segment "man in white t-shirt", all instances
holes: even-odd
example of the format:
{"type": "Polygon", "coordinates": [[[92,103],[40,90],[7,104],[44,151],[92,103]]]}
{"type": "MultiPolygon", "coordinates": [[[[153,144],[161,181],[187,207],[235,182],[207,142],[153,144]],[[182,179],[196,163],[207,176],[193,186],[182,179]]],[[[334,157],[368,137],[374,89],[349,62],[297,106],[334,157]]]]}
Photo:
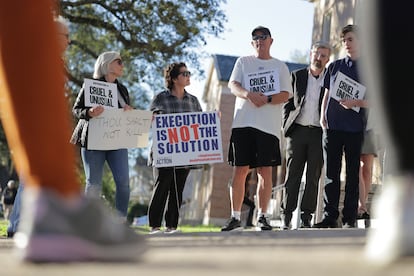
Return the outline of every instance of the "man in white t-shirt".
{"type": "Polygon", "coordinates": [[[252,32],[252,39],[251,44],[255,50],[255,55],[241,57],[237,59],[229,81],[229,88],[236,98],[228,158],[229,162],[234,168],[233,173],[231,195],[232,210],[230,219],[221,230],[226,231],[242,230],[240,218],[241,210],[244,194],[246,176],[251,168],[256,168],[258,178],[257,201],[258,211],[257,230],[273,230],[268,221],[269,217],[266,213],[272,190],[272,167],[282,164],[278,137],[281,132],[281,124],[282,104],[287,101],[292,92],[289,71],[286,64],[270,55],[270,50],[273,40],[269,29],[259,25],[252,32]]]}

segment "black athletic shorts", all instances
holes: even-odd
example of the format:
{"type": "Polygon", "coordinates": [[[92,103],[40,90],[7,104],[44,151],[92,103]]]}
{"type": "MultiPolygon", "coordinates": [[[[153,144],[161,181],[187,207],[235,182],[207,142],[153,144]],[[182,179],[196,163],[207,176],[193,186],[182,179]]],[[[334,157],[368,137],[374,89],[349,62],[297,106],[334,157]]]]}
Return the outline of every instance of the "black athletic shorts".
{"type": "Polygon", "coordinates": [[[276,136],[272,135],[251,127],[247,127],[245,128],[236,128],[232,129],[228,155],[228,163],[233,166],[244,166],[248,165],[252,168],[271,166],[276,166],[281,164],[281,158],[279,140],[276,136]]]}

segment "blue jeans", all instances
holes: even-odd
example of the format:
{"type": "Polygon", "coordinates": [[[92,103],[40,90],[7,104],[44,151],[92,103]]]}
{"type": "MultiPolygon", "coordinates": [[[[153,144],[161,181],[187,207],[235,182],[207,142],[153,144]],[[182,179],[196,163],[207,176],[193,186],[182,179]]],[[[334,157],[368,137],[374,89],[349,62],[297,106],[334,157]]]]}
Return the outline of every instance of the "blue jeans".
{"type": "Polygon", "coordinates": [[[13,208],[10,214],[8,227],[6,232],[13,233],[17,232],[17,228],[19,223],[20,218],[21,206],[21,197],[23,192],[23,188],[24,188],[23,182],[20,182],[15,199],[13,206],[13,208]]]}
{"type": "Polygon", "coordinates": [[[129,176],[128,153],[128,149],[108,150],[88,150],[82,147],[81,150],[81,155],[83,163],[86,180],[85,192],[86,196],[95,197],[100,197],[102,190],[102,180],[105,161],[107,162],[112,172],[116,187],[115,206],[121,216],[126,217],[127,215],[129,199],[130,195],[129,176]]]}

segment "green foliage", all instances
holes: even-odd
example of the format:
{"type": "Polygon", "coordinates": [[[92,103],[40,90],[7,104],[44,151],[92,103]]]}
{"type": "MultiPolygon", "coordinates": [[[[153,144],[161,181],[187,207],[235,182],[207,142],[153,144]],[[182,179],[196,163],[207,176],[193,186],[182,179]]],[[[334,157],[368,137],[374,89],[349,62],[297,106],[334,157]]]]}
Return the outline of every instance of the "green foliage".
{"type": "MultiPolygon", "coordinates": [[[[119,51],[125,64],[124,73],[121,80],[128,88],[133,102],[133,106],[140,109],[147,109],[153,95],[163,89],[163,68],[169,63],[176,61],[182,61],[187,63],[191,70],[203,74],[199,60],[205,55],[200,49],[206,42],[207,36],[219,36],[223,31],[226,18],[220,6],[227,0],[139,0],[60,0],[60,14],[70,22],[70,33],[71,45],[66,52],[69,84],[69,88],[73,93],[69,96],[73,99],[83,83],[83,78],[92,78],[94,62],[101,52],[111,50],[119,51]]],[[[109,171],[105,171],[103,186],[103,193],[106,200],[113,206],[114,184],[109,171]]],[[[139,149],[129,151],[131,160],[142,159],[143,151],[139,149]]],[[[153,177],[149,173],[147,177],[153,177]]]]}
{"type": "MultiPolygon", "coordinates": [[[[102,52],[111,50],[120,51],[125,64],[122,81],[128,88],[135,108],[147,109],[152,96],[163,88],[163,68],[169,63],[176,61],[185,61],[190,69],[202,74],[202,67],[199,61],[206,54],[200,51],[200,46],[206,45],[207,36],[219,36],[224,30],[224,24],[227,19],[221,8],[221,4],[227,0],[97,0],[60,0],[60,14],[70,22],[70,34],[71,44],[66,54],[68,78],[68,97],[70,107],[85,78],[92,77],[94,63],[98,55],[102,52]]],[[[11,171],[12,163],[3,130],[0,126],[0,165],[11,171]]],[[[106,199],[111,203],[113,202],[114,184],[110,172],[105,171],[103,190],[106,199]]],[[[83,184],[84,179],[81,162],[78,161],[79,175],[83,184]]],[[[135,150],[131,159],[135,159],[142,155],[142,150],[135,150]]]]}
{"type": "Polygon", "coordinates": [[[111,50],[120,51],[122,56],[126,63],[123,79],[135,100],[138,107],[146,108],[153,93],[163,89],[163,68],[169,63],[176,61],[185,61],[189,67],[194,68],[201,72],[199,59],[203,53],[198,49],[205,44],[207,36],[217,36],[223,32],[226,18],[219,5],[227,0],[188,0],[184,1],[172,0],[99,0],[69,1],[60,0],[61,15],[70,21],[71,37],[71,46],[67,54],[71,85],[72,91],[78,91],[85,77],[92,77],[94,61],[101,52],[111,50]]]}

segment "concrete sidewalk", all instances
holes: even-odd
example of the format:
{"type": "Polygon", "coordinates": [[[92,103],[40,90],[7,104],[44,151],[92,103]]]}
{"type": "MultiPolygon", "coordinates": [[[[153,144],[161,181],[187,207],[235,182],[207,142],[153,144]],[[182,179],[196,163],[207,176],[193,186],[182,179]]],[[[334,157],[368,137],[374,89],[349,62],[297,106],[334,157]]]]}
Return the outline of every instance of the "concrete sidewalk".
{"type": "Polygon", "coordinates": [[[215,276],[222,275],[331,275],[336,276],[345,275],[349,276],[386,275],[414,275],[414,258],[408,258],[386,267],[379,267],[367,262],[363,254],[367,230],[363,229],[333,229],[327,230],[310,229],[304,230],[257,232],[253,231],[214,233],[185,233],[148,235],[148,241],[149,249],[140,262],[132,263],[84,263],[62,264],[30,264],[18,262],[14,255],[12,239],[0,239],[0,275],[4,276],[13,275],[40,275],[44,276],[69,275],[107,276],[144,275],[211,275],[215,276]]]}

